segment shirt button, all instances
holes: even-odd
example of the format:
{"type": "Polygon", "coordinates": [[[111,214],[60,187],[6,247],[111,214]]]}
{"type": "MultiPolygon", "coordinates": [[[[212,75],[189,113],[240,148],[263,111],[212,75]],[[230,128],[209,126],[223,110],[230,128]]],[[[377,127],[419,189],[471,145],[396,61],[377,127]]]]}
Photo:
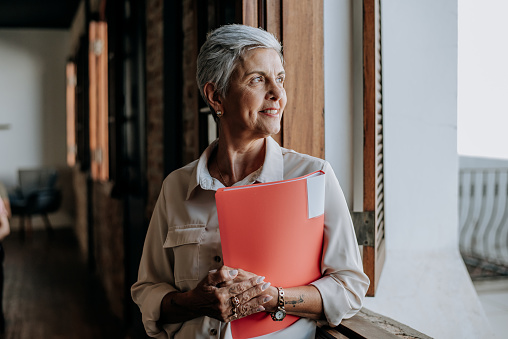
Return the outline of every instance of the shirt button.
{"type": "Polygon", "coordinates": [[[211,333],[209,334],[213,336],[217,335],[217,330],[212,328],[213,329],[210,329],[209,333],[211,333]]]}
{"type": "Polygon", "coordinates": [[[220,263],[222,259],[221,258],[220,256],[215,256],[214,259],[217,263],[220,263]]]}

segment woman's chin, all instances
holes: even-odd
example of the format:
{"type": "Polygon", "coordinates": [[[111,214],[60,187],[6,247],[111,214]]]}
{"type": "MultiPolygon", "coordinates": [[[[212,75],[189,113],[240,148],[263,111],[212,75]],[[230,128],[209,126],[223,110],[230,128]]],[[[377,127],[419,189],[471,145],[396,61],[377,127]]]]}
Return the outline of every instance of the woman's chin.
{"type": "Polygon", "coordinates": [[[277,126],[275,126],[269,129],[267,129],[266,133],[266,137],[275,135],[280,132],[280,124],[277,126]]]}
{"type": "Polygon", "coordinates": [[[261,130],[257,130],[254,134],[254,137],[255,139],[262,138],[262,139],[276,135],[280,130],[280,125],[277,129],[276,127],[270,128],[265,128],[261,130]]]}
{"type": "Polygon", "coordinates": [[[281,123],[280,116],[278,114],[274,117],[271,117],[268,122],[264,124],[263,128],[268,136],[271,136],[276,134],[280,132],[281,127],[281,123]]]}

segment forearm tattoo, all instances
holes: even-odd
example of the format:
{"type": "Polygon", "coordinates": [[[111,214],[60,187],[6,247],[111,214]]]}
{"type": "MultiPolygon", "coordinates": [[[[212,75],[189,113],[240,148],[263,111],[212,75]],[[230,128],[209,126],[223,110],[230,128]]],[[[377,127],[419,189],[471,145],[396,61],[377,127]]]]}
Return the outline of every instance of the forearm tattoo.
{"type": "Polygon", "coordinates": [[[303,295],[300,295],[299,299],[297,300],[285,301],[285,305],[293,305],[291,306],[295,307],[297,303],[298,304],[304,303],[303,295]]]}

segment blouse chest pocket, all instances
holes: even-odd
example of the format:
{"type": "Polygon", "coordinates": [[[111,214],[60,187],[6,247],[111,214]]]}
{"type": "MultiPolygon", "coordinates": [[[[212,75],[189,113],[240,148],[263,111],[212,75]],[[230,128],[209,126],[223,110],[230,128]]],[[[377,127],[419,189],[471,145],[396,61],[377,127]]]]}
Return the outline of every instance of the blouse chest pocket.
{"type": "Polygon", "coordinates": [[[163,247],[172,249],[174,254],[174,269],[175,283],[176,283],[186,280],[198,280],[199,274],[199,259],[200,244],[204,235],[205,225],[197,224],[193,224],[191,225],[174,226],[169,228],[163,247]]]}

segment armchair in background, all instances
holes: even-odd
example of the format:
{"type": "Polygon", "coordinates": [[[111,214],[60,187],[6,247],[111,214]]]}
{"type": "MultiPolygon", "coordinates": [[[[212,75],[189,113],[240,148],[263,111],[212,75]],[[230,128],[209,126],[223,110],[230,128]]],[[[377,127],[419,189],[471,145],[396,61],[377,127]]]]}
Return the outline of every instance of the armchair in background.
{"type": "Polygon", "coordinates": [[[25,228],[28,235],[32,232],[31,216],[35,215],[42,215],[46,229],[51,234],[52,228],[47,214],[57,211],[61,205],[62,197],[61,190],[56,187],[58,177],[58,173],[55,169],[49,168],[43,168],[39,169],[18,169],[19,185],[14,191],[9,192],[9,197],[12,215],[16,215],[20,217],[21,232],[25,232],[25,228]]]}

